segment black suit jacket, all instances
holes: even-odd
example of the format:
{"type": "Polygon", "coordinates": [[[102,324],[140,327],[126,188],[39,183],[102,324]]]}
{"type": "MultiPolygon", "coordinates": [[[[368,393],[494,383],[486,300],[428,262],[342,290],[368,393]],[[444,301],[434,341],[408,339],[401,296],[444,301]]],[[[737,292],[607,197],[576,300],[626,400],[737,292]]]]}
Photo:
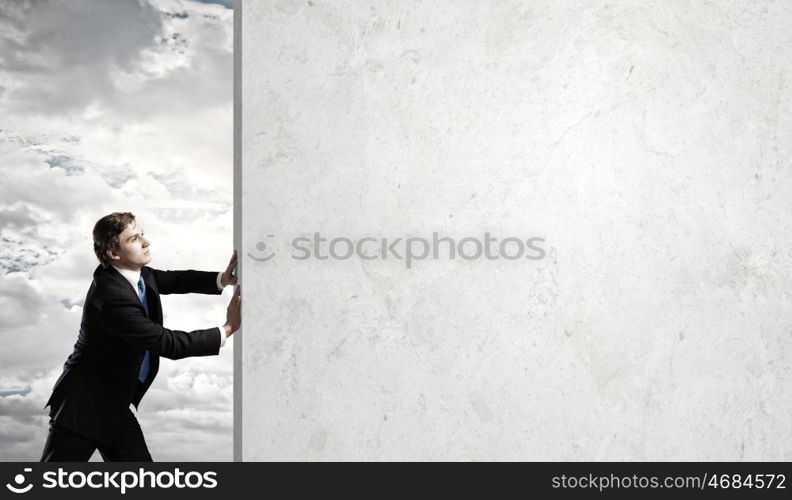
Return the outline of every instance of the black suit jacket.
{"type": "Polygon", "coordinates": [[[149,318],[145,313],[136,291],[122,275],[112,267],[99,267],[95,270],[93,280],[86,297],[78,339],[45,407],[50,405],[50,416],[53,422],[87,438],[103,443],[109,443],[118,429],[122,414],[133,404],[137,407],[157,374],[160,355],[170,359],[219,354],[220,336],[217,328],[187,332],[167,329],[162,326],[162,311],[160,294],[182,294],[187,293],[220,294],[216,284],[217,272],[189,271],[162,271],[143,266],[140,273],[145,281],[149,318]],[[144,383],[137,380],[145,350],[150,351],[150,371],[144,383]]]}

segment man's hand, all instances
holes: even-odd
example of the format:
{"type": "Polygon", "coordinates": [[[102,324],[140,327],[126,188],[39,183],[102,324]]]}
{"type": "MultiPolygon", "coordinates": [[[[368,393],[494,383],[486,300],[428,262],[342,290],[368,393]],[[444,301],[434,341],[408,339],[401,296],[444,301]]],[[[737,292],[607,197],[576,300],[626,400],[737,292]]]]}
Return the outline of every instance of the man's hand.
{"type": "Polygon", "coordinates": [[[221,286],[224,287],[230,285],[236,285],[238,282],[237,276],[234,274],[237,262],[237,253],[235,249],[232,256],[232,257],[226,269],[221,276],[221,286]]]}
{"type": "Polygon", "coordinates": [[[235,292],[227,309],[227,320],[224,327],[226,337],[230,337],[234,332],[240,328],[241,324],[241,287],[237,286],[235,292]]]}

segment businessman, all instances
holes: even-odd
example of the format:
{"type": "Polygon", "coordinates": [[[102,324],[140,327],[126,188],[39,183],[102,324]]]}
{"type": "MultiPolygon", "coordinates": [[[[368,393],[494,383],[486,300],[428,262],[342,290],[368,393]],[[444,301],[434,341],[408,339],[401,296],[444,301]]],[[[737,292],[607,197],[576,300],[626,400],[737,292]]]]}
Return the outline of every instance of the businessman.
{"type": "Polygon", "coordinates": [[[50,407],[50,424],[41,461],[88,461],[97,448],[105,461],[152,462],[140,425],[130,409],[130,402],[136,409],[157,374],[160,356],[172,359],[217,354],[226,341],[240,326],[241,288],[237,287],[227,310],[226,321],[222,326],[188,332],[164,328],[160,295],[194,293],[219,295],[225,286],[238,284],[235,272],[237,256],[235,251],[225,272],[181,271],[160,271],[147,266],[151,260],[149,242],[132,214],[116,212],[101,218],[93,229],[94,251],[100,263],[96,270],[85,300],[78,338],[46,405],[50,407]]]}

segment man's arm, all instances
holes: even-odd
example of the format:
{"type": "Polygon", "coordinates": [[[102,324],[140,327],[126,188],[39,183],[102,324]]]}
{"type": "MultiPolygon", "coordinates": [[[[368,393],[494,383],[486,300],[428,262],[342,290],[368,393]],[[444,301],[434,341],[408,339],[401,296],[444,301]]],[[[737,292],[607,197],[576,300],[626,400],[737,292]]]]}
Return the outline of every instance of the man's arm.
{"type": "Polygon", "coordinates": [[[101,307],[101,323],[106,332],[129,343],[151,351],[170,359],[180,359],[185,357],[214,355],[218,354],[221,340],[217,328],[213,328],[188,332],[167,329],[146,317],[141,308],[129,298],[124,296],[113,295],[104,300],[101,307]]]}
{"type": "Polygon", "coordinates": [[[222,292],[219,282],[221,273],[191,270],[175,271],[163,271],[151,268],[146,268],[151,271],[154,277],[160,295],[177,294],[196,293],[218,295],[222,292]]]}

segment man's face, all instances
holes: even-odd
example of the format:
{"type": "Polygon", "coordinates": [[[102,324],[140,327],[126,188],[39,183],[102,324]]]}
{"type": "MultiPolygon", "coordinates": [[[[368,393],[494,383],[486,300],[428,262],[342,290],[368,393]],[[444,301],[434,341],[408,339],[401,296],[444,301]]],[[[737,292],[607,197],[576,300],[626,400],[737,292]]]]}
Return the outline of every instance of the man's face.
{"type": "Polygon", "coordinates": [[[143,228],[134,221],[124,229],[124,230],[119,236],[119,249],[110,249],[108,252],[111,258],[111,264],[124,269],[139,270],[151,261],[151,257],[148,248],[150,243],[144,236],[143,228]]]}

